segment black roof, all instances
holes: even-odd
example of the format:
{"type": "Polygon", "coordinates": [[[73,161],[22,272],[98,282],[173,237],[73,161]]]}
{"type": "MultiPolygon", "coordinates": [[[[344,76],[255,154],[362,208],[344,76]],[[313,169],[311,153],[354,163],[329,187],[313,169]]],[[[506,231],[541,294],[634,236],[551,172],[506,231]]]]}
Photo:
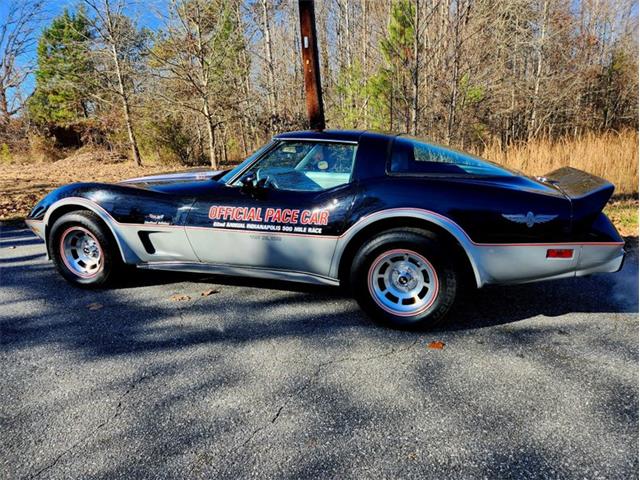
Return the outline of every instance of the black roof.
{"type": "Polygon", "coordinates": [[[324,130],[320,131],[298,131],[282,133],[274,136],[275,139],[288,140],[314,140],[337,141],[352,141],[357,142],[365,131],[361,130],[324,130]]]}

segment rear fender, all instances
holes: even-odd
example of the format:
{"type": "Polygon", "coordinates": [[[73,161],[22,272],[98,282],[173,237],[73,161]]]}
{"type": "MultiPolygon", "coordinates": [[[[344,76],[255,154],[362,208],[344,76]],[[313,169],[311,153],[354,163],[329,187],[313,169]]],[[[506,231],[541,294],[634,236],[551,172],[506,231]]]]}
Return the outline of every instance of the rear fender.
{"type": "Polygon", "coordinates": [[[435,212],[420,209],[408,208],[395,208],[373,213],[362,218],[347,230],[338,240],[332,262],[330,273],[331,277],[338,278],[342,257],[346,250],[349,244],[361,230],[375,223],[386,219],[404,217],[424,221],[426,228],[430,225],[435,225],[443,229],[455,238],[465,253],[472,269],[476,284],[479,287],[486,283],[484,277],[481,267],[474,252],[474,244],[461,227],[451,220],[435,212]]]}

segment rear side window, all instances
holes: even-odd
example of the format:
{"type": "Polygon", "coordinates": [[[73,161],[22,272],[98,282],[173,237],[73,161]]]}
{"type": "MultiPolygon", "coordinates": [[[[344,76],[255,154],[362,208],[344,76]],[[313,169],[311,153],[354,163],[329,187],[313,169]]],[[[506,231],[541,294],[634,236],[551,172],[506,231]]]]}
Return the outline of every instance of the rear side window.
{"type": "Polygon", "coordinates": [[[388,172],[399,174],[469,175],[492,176],[513,176],[511,172],[503,168],[474,156],[436,145],[408,138],[397,137],[394,141],[388,172]]]}

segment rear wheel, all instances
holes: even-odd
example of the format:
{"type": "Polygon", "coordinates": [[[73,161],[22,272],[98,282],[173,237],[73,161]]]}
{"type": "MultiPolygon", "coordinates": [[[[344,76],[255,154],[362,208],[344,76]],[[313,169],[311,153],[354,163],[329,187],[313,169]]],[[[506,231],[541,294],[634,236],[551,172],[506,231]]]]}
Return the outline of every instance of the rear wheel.
{"type": "Polygon", "coordinates": [[[57,220],[52,227],[49,239],[49,248],[50,256],[62,276],[72,284],[85,287],[97,287],[105,285],[113,280],[117,271],[122,265],[122,260],[110,233],[96,214],[88,211],[76,211],[64,215],[57,220]]]}
{"type": "Polygon", "coordinates": [[[415,229],[398,229],[385,232],[364,244],[354,257],[351,274],[351,284],[356,298],[363,309],[374,319],[395,327],[406,328],[432,328],[442,324],[455,299],[458,282],[458,275],[452,257],[433,233],[415,229]]]}

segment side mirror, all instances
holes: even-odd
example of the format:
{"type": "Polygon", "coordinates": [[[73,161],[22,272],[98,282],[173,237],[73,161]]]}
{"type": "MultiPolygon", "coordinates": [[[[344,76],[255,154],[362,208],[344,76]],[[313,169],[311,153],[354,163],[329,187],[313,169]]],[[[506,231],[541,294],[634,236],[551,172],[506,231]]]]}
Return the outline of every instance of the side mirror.
{"type": "Polygon", "coordinates": [[[240,181],[242,191],[249,193],[253,192],[256,187],[256,177],[254,173],[248,173],[241,178],[240,181]]]}
{"type": "Polygon", "coordinates": [[[259,181],[254,173],[250,173],[240,178],[241,187],[241,191],[257,199],[262,198],[266,195],[267,187],[267,178],[262,178],[259,181]]]}

